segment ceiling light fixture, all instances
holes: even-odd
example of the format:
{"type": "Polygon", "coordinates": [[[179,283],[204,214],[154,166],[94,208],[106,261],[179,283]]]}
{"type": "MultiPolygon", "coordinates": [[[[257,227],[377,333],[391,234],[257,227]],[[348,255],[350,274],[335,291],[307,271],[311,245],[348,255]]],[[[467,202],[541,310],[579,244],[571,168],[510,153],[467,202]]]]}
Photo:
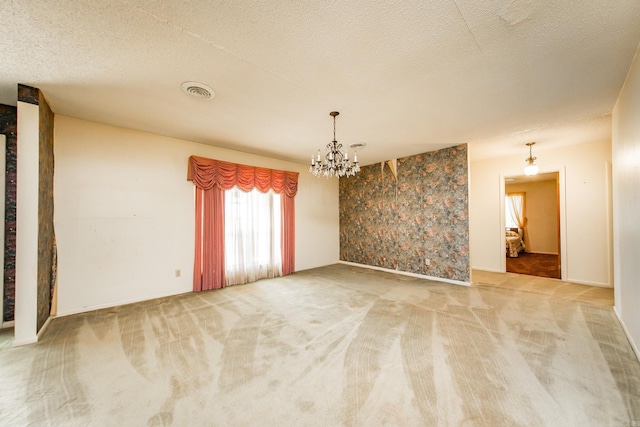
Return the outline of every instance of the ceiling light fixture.
{"type": "MultiPolygon", "coordinates": [[[[315,177],[323,176],[327,178],[334,175],[338,177],[347,176],[347,177],[355,175],[360,169],[357,157],[357,152],[354,151],[353,161],[349,160],[347,151],[341,152],[342,145],[337,142],[335,134],[335,120],[340,112],[334,111],[329,114],[333,117],[333,141],[326,145],[327,152],[322,159],[320,150],[318,149],[317,158],[311,157],[311,162],[309,170],[315,177]]],[[[364,147],[364,143],[358,147],[364,147]]]]}
{"type": "Polygon", "coordinates": [[[527,166],[525,166],[524,171],[525,175],[530,176],[536,175],[538,173],[539,169],[535,162],[537,158],[532,156],[532,146],[536,143],[534,142],[530,142],[526,144],[529,148],[530,153],[528,158],[524,160],[527,162],[527,166]]]}
{"type": "Polygon", "coordinates": [[[193,81],[186,81],[181,84],[181,89],[187,94],[196,97],[207,100],[213,99],[215,96],[215,91],[210,87],[202,83],[193,81]]]}

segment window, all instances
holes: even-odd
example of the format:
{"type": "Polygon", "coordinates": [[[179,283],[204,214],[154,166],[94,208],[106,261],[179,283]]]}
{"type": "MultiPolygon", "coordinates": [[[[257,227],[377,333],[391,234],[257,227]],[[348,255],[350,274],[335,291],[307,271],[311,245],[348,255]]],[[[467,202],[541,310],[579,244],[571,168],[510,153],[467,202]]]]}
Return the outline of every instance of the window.
{"type": "Polygon", "coordinates": [[[505,199],[505,228],[524,228],[523,218],[524,220],[524,193],[509,193],[505,199]]]}
{"type": "Polygon", "coordinates": [[[260,278],[292,274],[295,270],[295,198],[298,188],[298,173],[243,165],[190,155],[187,175],[187,179],[193,181],[195,188],[195,242],[193,292],[222,288],[229,284],[247,283],[260,278]],[[265,236],[269,236],[266,244],[256,243],[265,241],[265,236]],[[228,271],[232,276],[230,280],[225,277],[228,271]],[[260,195],[259,191],[267,192],[271,194],[260,195]],[[229,245],[224,241],[230,239],[229,245]]]}
{"type": "Polygon", "coordinates": [[[272,191],[263,193],[255,189],[246,193],[237,187],[225,191],[224,235],[225,267],[226,285],[230,285],[250,282],[264,278],[282,276],[281,221],[281,197],[272,191]]]}

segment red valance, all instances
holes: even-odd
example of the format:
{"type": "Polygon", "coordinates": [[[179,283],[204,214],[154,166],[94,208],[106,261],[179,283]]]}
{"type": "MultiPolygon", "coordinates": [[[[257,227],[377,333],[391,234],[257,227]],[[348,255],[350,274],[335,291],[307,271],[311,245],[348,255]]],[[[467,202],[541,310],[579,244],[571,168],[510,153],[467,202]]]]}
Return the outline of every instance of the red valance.
{"type": "Polygon", "coordinates": [[[195,156],[190,156],[187,179],[193,181],[196,186],[207,191],[216,185],[223,190],[227,190],[237,186],[244,191],[250,191],[255,188],[262,192],[266,192],[272,189],[279,194],[283,193],[289,197],[294,197],[297,192],[299,173],[295,172],[283,171],[238,164],[195,156]]]}

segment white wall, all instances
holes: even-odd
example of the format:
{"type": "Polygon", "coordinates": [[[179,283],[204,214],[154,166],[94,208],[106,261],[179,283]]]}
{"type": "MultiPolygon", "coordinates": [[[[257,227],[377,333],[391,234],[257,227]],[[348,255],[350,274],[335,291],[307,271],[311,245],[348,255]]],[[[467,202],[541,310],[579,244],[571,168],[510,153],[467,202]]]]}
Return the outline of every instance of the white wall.
{"type": "Polygon", "coordinates": [[[38,254],[38,205],[39,183],[39,106],[23,102],[17,102],[18,127],[17,162],[17,209],[16,227],[19,231],[16,236],[16,279],[15,309],[14,346],[32,343],[37,341],[37,288],[38,254]]]}
{"type": "Polygon", "coordinates": [[[296,271],[339,262],[338,181],[313,178],[307,171],[307,166],[131,130],[55,115],[55,225],[59,258],[58,293],[58,314],[62,315],[191,291],[192,285],[194,241],[194,186],[186,178],[188,156],[195,155],[257,166],[301,172],[296,200],[296,271]],[[180,278],[174,277],[177,269],[183,271],[180,278]]]}
{"type": "MultiPolygon", "coordinates": [[[[607,141],[544,150],[543,144],[536,145],[537,149],[534,153],[537,157],[541,173],[559,171],[562,196],[560,209],[565,221],[561,221],[561,231],[564,237],[562,251],[563,261],[563,279],[575,282],[603,286],[612,286],[609,241],[609,191],[608,164],[611,160],[611,143],[607,141]]],[[[521,175],[525,163],[523,155],[472,161],[470,171],[470,250],[472,269],[495,271],[504,271],[504,267],[503,210],[504,177],[521,175]]],[[[523,143],[523,154],[527,154],[523,143]]]]}
{"type": "Polygon", "coordinates": [[[613,111],[613,197],[614,201],[613,220],[614,224],[615,286],[615,310],[639,359],[640,357],[639,347],[640,343],[640,304],[640,119],[640,65],[639,50],[634,61],[613,111]]]}

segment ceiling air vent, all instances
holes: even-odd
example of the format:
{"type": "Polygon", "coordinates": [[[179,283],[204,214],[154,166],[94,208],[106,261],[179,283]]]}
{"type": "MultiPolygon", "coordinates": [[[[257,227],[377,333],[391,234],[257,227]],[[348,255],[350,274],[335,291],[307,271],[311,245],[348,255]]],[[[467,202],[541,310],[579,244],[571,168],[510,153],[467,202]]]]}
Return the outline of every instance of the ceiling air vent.
{"type": "Polygon", "coordinates": [[[182,83],[181,87],[184,92],[189,95],[203,99],[212,99],[216,96],[214,90],[210,87],[202,83],[191,81],[186,82],[182,83]]]}
{"type": "Polygon", "coordinates": [[[357,150],[358,149],[363,149],[366,145],[366,143],[353,143],[355,144],[350,144],[349,147],[357,150]]]}

